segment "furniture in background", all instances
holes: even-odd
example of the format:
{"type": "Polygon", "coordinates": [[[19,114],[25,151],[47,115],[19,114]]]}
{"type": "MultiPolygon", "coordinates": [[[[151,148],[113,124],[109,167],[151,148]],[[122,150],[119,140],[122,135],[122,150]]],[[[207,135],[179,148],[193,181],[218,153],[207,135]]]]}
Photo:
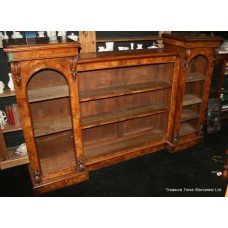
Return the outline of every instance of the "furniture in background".
{"type": "Polygon", "coordinates": [[[152,36],[154,35],[148,36],[143,36],[123,37],[110,37],[100,38],[96,36],[96,31],[79,31],[79,38],[81,45],[81,49],[80,53],[83,53],[96,52],[96,48],[97,44],[108,42],[138,42],[149,41],[153,42],[154,41],[158,42],[159,45],[162,46],[162,34],[167,33],[172,33],[168,31],[160,31],[158,32],[158,36],[152,36]]]}
{"type": "MultiPolygon", "coordinates": [[[[5,134],[23,130],[21,129],[23,128],[19,125],[9,125],[9,123],[7,123],[2,130],[0,127],[0,169],[4,169],[12,167],[19,165],[26,164],[29,162],[28,156],[19,156],[15,154],[17,147],[10,148],[6,145],[5,138],[5,134]]],[[[14,92],[9,90],[10,89],[6,89],[3,91],[5,92],[0,94],[0,99],[7,99],[11,97],[15,97],[15,93],[14,92]]]]}
{"type": "Polygon", "coordinates": [[[12,70],[25,141],[28,149],[30,164],[30,173],[35,192],[39,194],[83,181],[87,180],[89,176],[89,171],[103,167],[166,148],[172,152],[198,144],[203,140],[203,131],[213,63],[214,48],[220,46],[220,40],[206,36],[164,36],[165,49],[141,50],[99,53],[78,53],[79,43],[70,41],[51,43],[45,38],[29,41],[25,43],[5,43],[5,48],[12,70]]]}

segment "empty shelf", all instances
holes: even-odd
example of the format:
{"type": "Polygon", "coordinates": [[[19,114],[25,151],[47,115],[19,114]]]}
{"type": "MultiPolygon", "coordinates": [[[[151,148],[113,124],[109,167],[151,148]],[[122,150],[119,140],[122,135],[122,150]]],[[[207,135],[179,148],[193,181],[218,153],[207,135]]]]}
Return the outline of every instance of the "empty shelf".
{"type": "Polygon", "coordinates": [[[179,132],[180,136],[181,136],[193,133],[194,132],[196,132],[196,129],[189,124],[187,123],[182,123],[180,127],[180,131],[179,132]]]}
{"type": "Polygon", "coordinates": [[[189,82],[194,82],[201,81],[205,80],[205,76],[203,74],[197,73],[189,73],[187,76],[186,80],[187,84],[189,82]]]}
{"type": "Polygon", "coordinates": [[[40,158],[40,162],[42,170],[43,173],[45,174],[49,173],[62,169],[76,166],[76,163],[74,151],[70,151],[70,150],[63,153],[59,153],[57,156],[55,153],[55,156],[47,156],[44,158],[40,158]]]}
{"type": "Polygon", "coordinates": [[[45,121],[41,121],[36,123],[34,123],[34,131],[35,137],[43,136],[46,135],[60,132],[73,129],[72,128],[72,126],[71,117],[69,116],[67,117],[54,119],[54,120],[45,121]]]}
{"type": "Polygon", "coordinates": [[[188,120],[195,119],[199,117],[199,115],[196,111],[192,110],[189,108],[187,109],[183,109],[181,117],[181,122],[187,121],[188,120]]]}
{"type": "Polygon", "coordinates": [[[149,147],[154,143],[156,142],[160,142],[164,141],[165,134],[158,130],[144,130],[146,131],[136,133],[118,138],[114,139],[107,140],[105,143],[98,143],[92,144],[92,147],[87,145],[85,147],[85,159],[87,160],[101,156],[107,155],[111,153],[119,152],[133,148],[138,147],[144,148],[149,147]]]}
{"type": "Polygon", "coordinates": [[[62,86],[50,87],[45,88],[30,90],[28,91],[28,95],[29,101],[30,103],[35,102],[41,101],[54,99],[59,98],[68,97],[69,95],[68,86],[66,85],[62,86]]]}
{"type": "Polygon", "coordinates": [[[152,104],[154,105],[149,105],[132,108],[125,110],[117,111],[106,113],[99,114],[91,116],[83,117],[82,120],[82,128],[84,129],[102,125],[113,123],[121,121],[133,119],[135,118],[147,116],[155,114],[162,113],[168,111],[168,108],[163,104],[152,104]]]}
{"type": "Polygon", "coordinates": [[[124,85],[109,87],[83,91],[80,92],[80,102],[82,102],[99,99],[112,97],[125,95],[145,92],[169,88],[171,87],[171,83],[164,81],[154,81],[152,82],[148,82],[133,84],[124,85]]]}
{"type": "Polygon", "coordinates": [[[200,98],[195,95],[191,94],[186,94],[185,96],[184,94],[183,102],[183,106],[186,106],[194,104],[201,103],[202,101],[200,98]]]}

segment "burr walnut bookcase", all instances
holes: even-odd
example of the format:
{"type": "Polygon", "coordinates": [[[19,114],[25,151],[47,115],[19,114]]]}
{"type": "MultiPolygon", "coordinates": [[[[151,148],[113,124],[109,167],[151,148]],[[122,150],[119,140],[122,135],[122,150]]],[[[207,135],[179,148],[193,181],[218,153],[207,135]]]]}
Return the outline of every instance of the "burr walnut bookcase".
{"type": "Polygon", "coordinates": [[[205,119],[206,119],[206,111],[209,93],[214,62],[215,48],[219,47],[221,42],[218,38],[204,35],[190,35],[186,36],[185,34],[180,35],[170,34],[163,34],[163,42],[167,50],[177,51],[180,55],[180,68],[177,99],[175,117],[175,122],[173,140],[169,142],[168,149],[172,151],[176,151],[200,143],[203,139],[205,119]]]}
{"type": "Polygon", "coordinates": [[[202,91],[210,86],[211,60],[214,46],[219,45],[219,41],[209,39],[210,47],[191,49],[191,53],[186,57],[180,50],[166,49],[143,50],[97,53],[78,53],[80,43],[68,41],[64,42],[50,43],[45,38],[28,41],[24,44],[6,44],[4,49],[10,61],[25,140],[28,149],[30,164],[30,173],[35,192],[39,194],[86,180],[90,171],[145,154],[167,148],[173,151],[193,145],[190,141],[197,142],[204,137],[197,133],[202,132],[201,125],[203,124],[208,92],[202,91]],[[175,142],[177,133],[180,131],[180,141],[175,142]],[[182,111],[182,99],[185,106],[182,111]],[[196,56],[192,62],[190,58],[196,56]],[[188,80],[184,80],[188,74],[188,80]]]}

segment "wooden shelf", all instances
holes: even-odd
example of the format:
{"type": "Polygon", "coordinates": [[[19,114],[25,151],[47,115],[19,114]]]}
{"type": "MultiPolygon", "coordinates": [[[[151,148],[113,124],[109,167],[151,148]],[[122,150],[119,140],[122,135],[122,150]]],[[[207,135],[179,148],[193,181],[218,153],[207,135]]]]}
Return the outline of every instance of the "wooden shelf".
{"type": "Polygon", "coordinates": [[[41,158],[40,161],[41,166],[43,174],[45,174],[53,172],[58,170],[61,169],[72,167],[76,166],[75,156],[74,151],[67,151],[64,153],[55,154],[54,156],[46,156],[45,158],[41,158]]]}
{"type": "Polygon", "coordinates": [[[180,127],[179,135],[181,136],[189,134],[196,132],[196,129],[189,124],[187,123],[182,123],[180,127]]]}
{"type": "Polygon", "coordinates": [[[104,142],[98,143],[94,143],[90,145],[85,145],[85,159],[88,161],[89,160],[100,156],[109,155],[112,153],[118,152],[125,151],[132,148],[143,148],[150,147],[153,143],[158,142],[163,142],[164,140],[165,134],[158,130],[152,129],[154,130],[147,130],[129,135],[113,139],[107,140],[104,142]]]}
{"type": "Polygon", "coordinates": [[[187,76],[186,81],[187,83],[192,82],[202,81],[205,80],[205,76],[203,74],[195,73],[189,73],[187,76]]]}
{"type": "Polygon", "coordinates": [[[120,37],[112,38],[114,37],[101,38],[97,38],[96,41],[97,43],[106,42],[122,42],[139,41],[151,41],[162,40],[162,37],[156,36],[140,36],[138,37],[120,37]]]}
{"type": "Polygon", "coordinates": [[[187,109],[183,109],[181,117],[181,122],[184,122],[189,120],[198,118],[199,116],[199,114],[195,111],[189,108],[187,109]]]}
{"type": "Polygon", "coordinates": [[[16,150],[16,148],[12,148],[14,149],[9,149],[7,152],[7,159],[3,161],[0,162],[0,165],[1,169],[5,169],[21,165],[26,164],[30,163],[29,162],[29,160],[28,156],[19,156],[14,153],[16,150]]]}
{"type": "Polygon", "coordinates": [[[9,97],[15,96],[15,92],[10,91],[9,89],[5,89],[4,92],[5,93],[0,93],[0,98],[9,97]]]}
{"type": "Polygon", "coordinates": [[[168,111],[168,108],[163,104],[152,104],[154,105],[149,105],[137,107],[125,110],[110,112],[112,113],[104,113],[96,115],[85,117],[82,118],[82,128],[84,129],[103,125],[131,119],[147,116],[155,114],[162,113],[168,111]]]}
{"type": "Polygon", "coordinates": [[[31,103],[41,101],[54,99],[59,98],[69,97],[69,93],[68,86],[66,85],[63,86],[49,87],[45,88],[30,90],[29,89],[28,94],[29,102],[31,103]]]}
{"type": "Polygon", "coordinates": [[[187,106],[189,105],[201,103],[202,101],[200,98],[195,95],[191,94],[186,94],[185,96],[184,94],[183,102],[183,106],[187,106]]]}
{"type": "Polygon", "coordinates": [[[134,84],[123,85],[105,88],[102,88],[93,90],[81,91],[80,94],[80,102],[82,102],[99,99],[112,97],[125,95],[129,94],[133,94],[151,91],[159,90],[169,88],[171,87],[171,83],[164,81],[155,81],[151,82],[147,82],[134,84]]]}
{"type": "Polygon", "coordinates": [[[22,130],[22,127],[19,125],[11,125],[7,124],[3,127],[5,128],[1,130],[3,131],[1,132],[6,133],[17,131],[22,130]]]}
{"type": "MultiPolygon", "coordinates": [[[[93,127],[117,122],[147,116],[155,114],[162,113],[168,111],[167,107],[165,105],[161,104],[154,104],[152,105],[142,106],[125,110],[118,111],[109,113],[102,113],[102,114],[85,117],[82,118],[82,129],[85,129],[93,127]]],[[[38,137],[55,133],[63,132],[64,131],[71,130],[72,128],[72,123],[71,118],[69,115],[68,117],[53,119],[55,120],[42,121],[34,123],[34,133],[35,137],[38,137]]]]}
{"type": "Polygon", "coordinates": [[[70,115],[69,117],[59,118],[53,120],[38,122],[34,123],[34,133],[35,137],[38,137],[51,134],[65,131],[73,129],[72,128],[72,124],[70,115]]]}
{"type": "MultiPolygon", "coordinates": [[[[112,97],[125,95],[145,92],[159,90],[169,88],[171,87],[171,83],[164,81],[155,81],[151,82],[147,82],[127,85],[123,85],[105,88],[102,88],[93,90],[81,91],[80,94],[80,102],[82,102],[99,99],[112,97]]],[[[29,102],[31,103],[36,102],[60,98],[68,97],[69,95],[68,86],[58,86],[56,87],[51,87],[33,90],[28,91],[29,102]]]]}

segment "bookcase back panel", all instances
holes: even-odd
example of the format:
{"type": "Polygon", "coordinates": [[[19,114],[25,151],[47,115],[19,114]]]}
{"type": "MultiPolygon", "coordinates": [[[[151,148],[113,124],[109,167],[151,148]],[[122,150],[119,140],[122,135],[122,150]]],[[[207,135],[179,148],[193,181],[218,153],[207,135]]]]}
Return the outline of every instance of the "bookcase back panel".
{"type": "Polygon", "coordinates": [[[149,105],[155,105],[157,104],[166,106],[168,109],[168,105],[169,99],[168,95],[170,91],[169,89],[165,90],[160,90],[156,91],[148,92],[137,94],[129,95],[117,97],[118,109],[121,110],[137,107],[149,105]]]}
{"type": "Polygon", "coordinates": [[[207,70],[208,62],[206,57],[201,55],[198,55],[192,59],[189,65],[189,67],[188,72],[191,73],[199,73],[205,75],[207,70]]]}
{"type": "Polygon", "coordinates": [[[79,91],[95,89],[100,88],[108,87],[112,86],[116,86],[117,84],[116,69],[108,69],[104,70],[99,70],[86,72],[82,72],[78,73],[79,83],[79,91]]]}
{"type": "Polygon", "coordinates": [[[36,89],[53,87],[58,86],[67,85],[67,81],[66,81],[65,77],[62,76],[62,74],[54,70],[46,69],[38,72],[33,75],[28,84],[28,90],[32,90],[36,89]]]}
{"type": "Polygon", "coordinates": [[[81,110],[81,116],[83,117],[100,114],[102,113],[106,113],[124,110],[143,106],[152,105],[156,108],[156,104],[158,104],[157,108],[164,107],[168,108],[170,99],[170,89],[164,89],[166,90],[161,90],[149,92],[142,93],[138,94],[134,94],[122,96],[97,100],[92,101],[84,102],[80,104],[81,110]]]}
{"type": "Polygon", "coordinates": [[[81,112],[81,116],[83,117],[93,115],[102,114],[100,113],[114,112],[116,109],[116,98],[111,98],[107,99],[103,99],[92,101],[84,102],[80,104],[81,112]]]}
{"type": "Polygon", "coordinates": [[[165,81],[170,82],[172,81],[173,67],[173,63],[165,63],[161,64],[157,64],[141,66],[127,67],[118,68],[114,69],[99,70],[95,71],[83,72],[78,73],[79,83],[79,91],[83,91],[87,90],[94,89],[124,85],[128,85],[146,82],[161,81],[165,81]]]}
{"type": "Polygon", "coordinates": [[[200,98],[202,97],[204,90],[204,81],[197,81],[199,82],[187,83],[186,85],[185,94],[191,94],[195,95],[200,98]]]}
{"type": "Polygon", "coordinates": [[[119,134],[121,135],[126,135],[131,134],[137,132],[144,131],[149,129],[153,129],[161,131],[165,135],[167,125],[163,123],[166,123],[167,117],[167,113],[159,113],[161,114],[156,114],[151,116],[143,117],[131,120],[124,121],[123,123],[118,123],[119,129],[119,134]]]}
{"type": "Polygon", "coordinates": [[[67,131],[65,132],[58,133],[56,134],[48,135],[37,138],[36,139],[37,150],[39,155],[41,167],[43,174],[47,174],[58,170],[66,168],[73,167],[77,164],[75,162],[74,147],[72,131],[67,131]]]}
{"type": "Polygon", "coordinates": [[[113,124],[109,124],[101,126],[93,127],[88,129],[84,129],[83,132],[83,143],[86,144],[87,144],[95,142],[103,141],[107,141],[108,139],[115,138],[118,136],[118,124],[116,123],[111,123],[113,124]]]}
{"type": "MultiPolygon", "coordinates": [[[[166,138],[166,124],[158,123],[160,120],[166,121],[166,113],[161,113],[163,114],[158,114],[147,117],[140,118],[116,123],[117,124],[117,128],[112,136],[112,137],[104,139],[102,136],[98,139],[96,132],[94,132],[94,137],[96,137],[97,141],[91,141],[91,143],[84,144],[85,146],[85,157],[86,163],[89,162],[89,163],[93,162],[93,159],[101,159],[106,156],[112,156],[116,153],[122,153],[127,150],[131,150],[136,147],[141,149],[150,147],[154,143],[161,143],[165,142],[166,138]]],[[[96,130],[98,133],[98,129],[102,127],[100,125],[96,130]]],[[[86,134],[88,129],[87,128],[85,134],[86,134]]]]}
{"type": "Polygon", "coordinates": [[[131,84],[144,82],[159,81],[166,81],[170,82],[172,78],[172,73],[173,63],[164,63],[162,64],[157,64],[141,66],[118,68],[117,71],[118,80],[119,84],[131,84]]]}
{"type": "Polygon", "coordinates": [[[69,98],[60,98],[62,99],[57,99],[39,102],[33,103],[30,104],[30,109],[33,122],[49,120],[59,118],[63,118],[69,116],[70,116],[71,109],[70,111],[70,105],[69,98]]]}

